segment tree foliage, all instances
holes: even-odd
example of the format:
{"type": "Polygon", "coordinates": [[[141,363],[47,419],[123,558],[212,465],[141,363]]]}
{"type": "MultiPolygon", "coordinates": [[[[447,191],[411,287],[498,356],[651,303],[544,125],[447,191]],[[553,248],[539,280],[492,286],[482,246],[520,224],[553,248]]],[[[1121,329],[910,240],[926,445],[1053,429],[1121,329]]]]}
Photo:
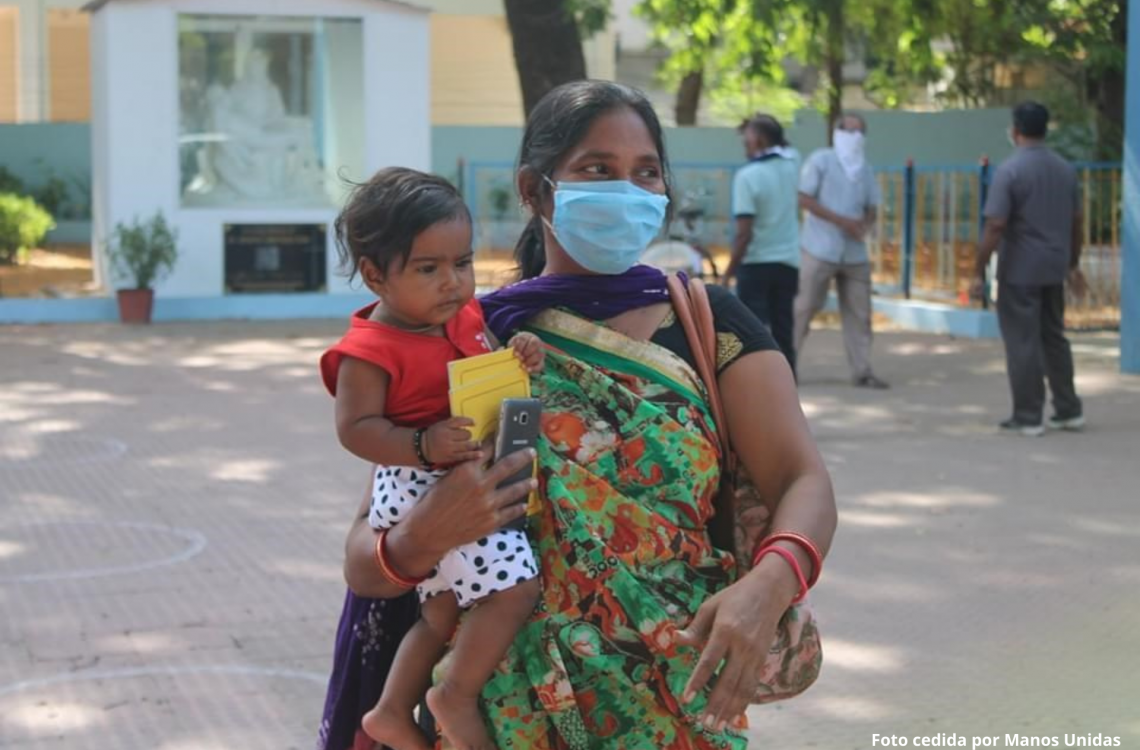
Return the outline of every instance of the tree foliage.
{"type": "Polygon", "coordinates": [[[790,59],[819,71],[824,110],[834,119],[842,105],[843,63],[854,55],[868,64],[863,86],[867,95],[883,107],[903,106],[918,91],[936,84],[947,103],[963,106],[1004,105],[1010,70],[1043,70],[1050,81],[1043,96],[1076,118],[1091,111],[1099,155],[1111,157],[1114,143],[1118,152],[1123,116],[1127,0],[642,0],[636,12],[652,24],[654,40],[670,52],[661,77],[674,86],[700,73],[712,98],[731,99],[730,89],[755,84],[780,85],[785,79],[783,63],[790,59]]]}
{"type": "Polygon", "coordinates": [[[904,88],[932,78],[936,72],[923,5],[937,0],[671,0],[643,0],[636,11],[652,24],[654,40],[671,52],[663,70],[663,78],[672,84],[699,70],[723,100],[727,88],[751,84],[781,85],[785,80],[784,61],[791,60],[820,71],[829,118],[837,117],[842,103],[843,66],[851,49],[865,49],[869,59],[879,61],[868,81],[868,91],[886,106],[898,106],[905,98],[904,88]]]}

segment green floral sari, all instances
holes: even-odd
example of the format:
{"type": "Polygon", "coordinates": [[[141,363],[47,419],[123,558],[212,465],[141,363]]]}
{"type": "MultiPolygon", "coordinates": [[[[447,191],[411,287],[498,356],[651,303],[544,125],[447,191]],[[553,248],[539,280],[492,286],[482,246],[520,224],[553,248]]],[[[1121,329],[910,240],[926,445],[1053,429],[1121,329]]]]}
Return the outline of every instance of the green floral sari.
{"type": "Polygon", "coordinates": [[[549,310],[534,318],[529,328],[555,349],[532,386],[544,405],[542,438],[539,445],[541,513],[531,518],[530,534],[541,564],[542,603],[483,692],[484,707],[497,747],[533,750],[604,748],[745,748],[743,726],[712,733],[697,723],[709,690],[685,707],[679,701],[696,661],[696,650],[672,645],[675,632],[689,623],[703,601],[731,582],[732,557],[709,546],[705,530],[720,477],[718,450],[697,374],[682,359],[656,344],[639,342],[565,312],[549,310]]]}

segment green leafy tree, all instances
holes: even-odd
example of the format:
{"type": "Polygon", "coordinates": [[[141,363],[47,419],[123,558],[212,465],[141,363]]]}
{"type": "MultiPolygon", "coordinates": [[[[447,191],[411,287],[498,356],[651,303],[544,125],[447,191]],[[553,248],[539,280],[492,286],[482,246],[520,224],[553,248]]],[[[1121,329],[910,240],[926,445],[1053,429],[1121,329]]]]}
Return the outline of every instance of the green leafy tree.
{"type": "Polygon", "coordinates": [[[785,81],[783,61],[791,59],[822,72],[823,106],[830,120],[836,119],[842,110],[843,68],[851,49],[866,49],[869,58],[879,60],[885,73],[869,78],[870,89],[885,106],[898,106],[902,100],[901,89],[917,80],[930,80],[936,75],[936,65],[928,43],[931,31],[920,18],[923,9],[916,5],[934,0],[874,0],[865,3],[852,0],[643,0],[636,11],[651,23],[655,41],[671,52],[661,74],[666,82],[678,86],[678,124],[693,123],[700,91],[694,80],[710,84],[714,100],[731,100],[730,88],[744,89],[760,84],[778,87],[785,81]]]}
{"type": "Polygon", "coordinates": [[[674,115],[676,123],[683,126],[695,125],[706,73],[711,66],[712,59],[725,38],[725,13],[731,11],[735,3],[730,0],[645,0],[635,8],[635,13],[651,23],[651,36],[655,43],[667,49],[670,53],[660,72],[663,82],[677,89],[674,115]]]}
{"type": "Polygon", "coordinates": [[[1125,96],[1125,75],[1127,32],[1127,0],[1053,0],[1047,3],[1018,0],[1017,13],[1023,24],[1022,37],[1025,43],[1021,58],[1042,63],[1055,75],[1066,81],[1076,91],[1086,110],[1093,112],[1092,125],[1095,131],[1096,157],[1104,159],[1120,159],[1122,148],[1125,96]]]}

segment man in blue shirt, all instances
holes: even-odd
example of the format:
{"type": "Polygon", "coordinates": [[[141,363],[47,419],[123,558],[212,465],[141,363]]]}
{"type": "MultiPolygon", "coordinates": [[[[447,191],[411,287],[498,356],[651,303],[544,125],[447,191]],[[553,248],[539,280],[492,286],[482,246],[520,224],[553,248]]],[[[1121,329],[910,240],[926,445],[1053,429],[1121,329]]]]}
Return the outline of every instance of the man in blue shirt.
{"type": "Polygon", "coordinates": [[[769,328],[794,372],[796,363],[793,331],[793,306],[798,287],[800,259],[797,190],[800,155],[789,146],[780,123],[769,115],[758,114],[743,123],[739,129],[749,163],[736,172],[733,185],[732,201],[735,229],[732,257],[726,275],[726,283],[737,277],[739,299],[769,328]]]}
{"type": "Polygon", "coordinates": [[[864,157],[866,123],[860,115],[848,114],[841,118],[833,135],[833,147],[816,151],[805,164],[800,181],[800,205],[806,213],[801,240],[803,251],[801,258],[800,290],[795,302],[795,348],[800,353],[812,319],[825,305],[832,278],[836,281],[846,352],[855,386],[884,389],[890,386],[873,373],[870,360],[872,337],[871,268],[864,238],[876,219],[880,193],[873,170],[864,157]]]}

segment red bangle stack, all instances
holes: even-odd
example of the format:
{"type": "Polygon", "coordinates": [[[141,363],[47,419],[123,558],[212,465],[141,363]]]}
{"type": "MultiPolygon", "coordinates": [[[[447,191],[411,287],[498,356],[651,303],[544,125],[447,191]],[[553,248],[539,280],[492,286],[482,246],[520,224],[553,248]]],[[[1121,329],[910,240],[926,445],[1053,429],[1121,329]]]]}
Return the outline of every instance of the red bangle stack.
{"type": "Polygon", "coordinates": [[[797,573],[797,577],[803,580],[800,593],[795,601],[800,601],[809,589],[813,587],[818,582],[822,569],[822,555],[817,545],[808,537],[800,533],[788,531],[781,531],[769,535],[758,545],[756,554],[753,559],[753,567],[758,563],[762,556],[773,550],[780,550],[782,557],[788,560],[797,573]],[[785,549],[773,546],[780,541],[786,541],[791,542],[803,549],[810,559],[812,567],[810,577],[805,578],[799,564],[794,555],[785,549]]]}
{"type": "Polygon", "coordinates": [[[392,565],[388,557],[386,546],[386,535],[389,531],[385,529],[377,535],[374,555],[375,561],[383,576],[392,583],[407,588],[413,588],[424,581],[427,577],[415,578],[409,578],[399,573],[392,565]]]}
{"type": "Polygon", "coordinates": [[[760,553],[778,541],[789,541],[800,547],[808,556],[812,565],[811,576],[807,579],[809,587],[813,587],[818,582],[822,569],[823,560],[818,546],[808,537],[800,533],[788,531],[782,531],[771,534],[760,543],[757,549],[757,556],[753,559],[758,561],[760,553]]]}
{"type": "Polygon", "coordinates": [[[808,584],[805,578],[800,565],[794,554],[786,549],[773,545],[763,549],[756,555],[755,563],[758,563],[766,554],[777,554],[783,558],[792,568],[799,584],[799,591],[792,601],[792,604],[800,603],[807,596],[808,590],[808,584]]]}

